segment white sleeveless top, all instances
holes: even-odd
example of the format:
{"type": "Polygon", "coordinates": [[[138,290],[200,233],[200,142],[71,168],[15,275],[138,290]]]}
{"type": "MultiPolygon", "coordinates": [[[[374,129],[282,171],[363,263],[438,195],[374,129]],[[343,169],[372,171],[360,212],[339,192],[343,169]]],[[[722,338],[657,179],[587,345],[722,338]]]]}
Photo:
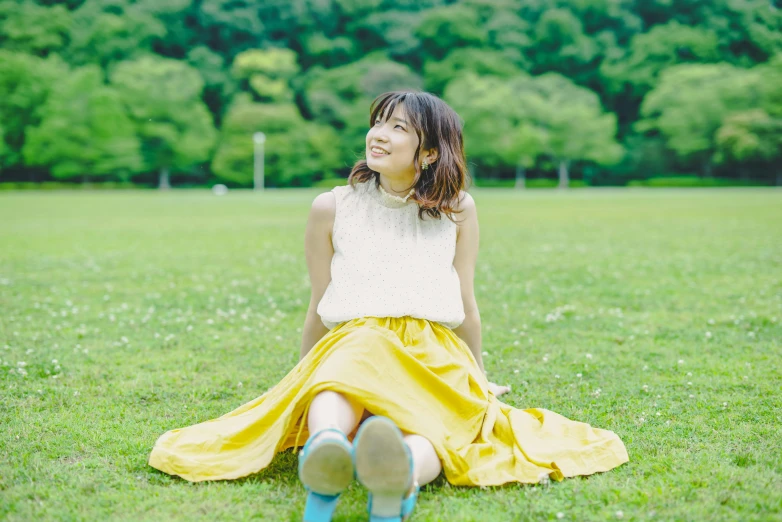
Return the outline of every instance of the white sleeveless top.
{"type": "Polygon", "coordinates": [[[413,200],[408,200],[413,191],[404,198],[389,194],[373,180],[356,184],[355,189],[348,185],[335,187],[336,211],[332,234],[334,253],[331,265],[331,281],[316,309],[323,323],[329,330],[342,322],[366,316],[381,317],[398,317],[409,316],[431,320],[449,328],[456,328],[463,322],[465,315],[461,296],[460,281],[453,264],[455,254],[457,225],[444,215],[438,220],[425,213],[422,221],[418,216],[418,204],[413,200]]]}

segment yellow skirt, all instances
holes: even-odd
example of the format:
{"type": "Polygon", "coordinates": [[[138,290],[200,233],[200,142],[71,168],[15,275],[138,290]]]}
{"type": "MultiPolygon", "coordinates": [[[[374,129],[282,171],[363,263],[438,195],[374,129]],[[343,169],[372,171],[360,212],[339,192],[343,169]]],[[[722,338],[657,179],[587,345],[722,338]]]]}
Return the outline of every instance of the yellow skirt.
{"type": "Polygon", "coordinates": [[[488,384],[467,345],[450,329],[432,321],[410,317],[392,318],[366,317],[343,322],[328,332],[278,384],[259,397],[218,418],[161,435],[148,458],[150,466],[190,481],[234,479],[258,472],[268,466],[277,452],[302,445],[309,436],[306,425],[308,407],[314,396],[325,389],[342,393],[374,414],[390,417],[404,432],[420,434],[431,441],[443,465],[446,479],[453,485],[486,486],[512,482],[535,483],[545,474],[555,480],[609,470],[629,461],[625,446],[615,433],[568,419],[546,409],[516,409],[501,402],[487,390],[488,384]]]}

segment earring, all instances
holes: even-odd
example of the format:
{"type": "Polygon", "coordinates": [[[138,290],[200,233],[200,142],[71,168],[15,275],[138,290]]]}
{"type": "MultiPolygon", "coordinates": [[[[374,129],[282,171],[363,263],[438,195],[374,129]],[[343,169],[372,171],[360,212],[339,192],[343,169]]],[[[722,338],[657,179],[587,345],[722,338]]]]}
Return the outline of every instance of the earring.
{"type": "Polygon", "coordinates": [[[424,160],[421,166],[422,170],[427,170],[429,166],[429,163],[425,160],[424,160]]]}

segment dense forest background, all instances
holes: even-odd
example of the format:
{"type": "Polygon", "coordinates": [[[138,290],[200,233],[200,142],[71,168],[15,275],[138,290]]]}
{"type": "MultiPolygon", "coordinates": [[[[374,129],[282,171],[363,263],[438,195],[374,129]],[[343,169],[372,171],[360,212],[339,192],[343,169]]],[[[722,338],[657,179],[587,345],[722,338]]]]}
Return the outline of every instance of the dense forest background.
{"type": "Polygon", "coordinates": [[[251,186],[253,174],[253,132],[265,132],[266,186],[308,186],[346,176],[355,160],[362,156],[370,101],[378,94],[392,89],[423,89],[443,97],[463,117],[467,154],[474,180],[540,178],[593,185],[620,185],[657,176],[679,174],[749,183],[782,184],[782,10],[779,2],[761,0],[515,0],[0,0],[0,182],[63,180],[78,182],[118,181],[152,185],[225,183],[230,186],[251,186]]]}

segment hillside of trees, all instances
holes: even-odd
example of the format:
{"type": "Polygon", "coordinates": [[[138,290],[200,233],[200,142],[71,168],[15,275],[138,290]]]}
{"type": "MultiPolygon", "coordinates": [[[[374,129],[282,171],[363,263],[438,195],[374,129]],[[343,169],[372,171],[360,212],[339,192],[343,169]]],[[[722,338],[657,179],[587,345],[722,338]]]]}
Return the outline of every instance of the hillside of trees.
{"type": "Polygon", "coordinates": [[[589,185],[617,185],[672,173],[782,185],[782,4],[767,0],[63,0],[0,0],[0,181],[71,180],[75,182],[126,181],[148,185],[225,183],[230,186],[252,186],[254,132],[266,133],[266,187],[303,186],[346,175],[363,150],[369,104],[376,95],[389,90],[415,88],[435,93],[452,105],[463,118],[467,155],[475,180],[522,177],[581,181],[589,185]]]}

